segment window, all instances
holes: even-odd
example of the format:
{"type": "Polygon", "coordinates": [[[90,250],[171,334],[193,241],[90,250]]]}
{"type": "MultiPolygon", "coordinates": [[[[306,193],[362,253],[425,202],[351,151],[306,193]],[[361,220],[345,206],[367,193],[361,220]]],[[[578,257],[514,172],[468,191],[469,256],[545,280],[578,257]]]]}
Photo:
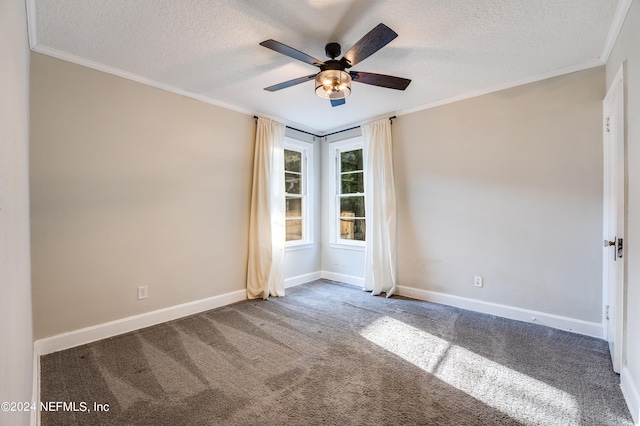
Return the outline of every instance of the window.
{"type": "Polygon", "coordinates": [[[284,159],[285,176],[286,224],[286,238],[287,246],[296,246],[311,243],[310,232],[310,210],[308,192],[309,160],[309,144],[286,138],[285,140],[284,159]]]}
{"type": "Polygon", "coordinates": [[[363,153],[361,138],[354,139],[334,144],[335,162],[335,204],[334,208],[335,216],[334,234],[336,243],[341,244],[363,245],[366,235],[363,153]]]}

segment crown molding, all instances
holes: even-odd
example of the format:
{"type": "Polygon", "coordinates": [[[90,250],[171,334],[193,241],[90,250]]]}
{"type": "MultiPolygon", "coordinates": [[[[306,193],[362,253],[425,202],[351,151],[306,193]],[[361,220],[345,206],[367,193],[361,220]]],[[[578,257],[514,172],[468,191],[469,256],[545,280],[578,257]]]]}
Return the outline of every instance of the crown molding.
{"type": "Polygon", "coordinates": [[[68,53],[38,44],[32,48],[32,51],[93,69],[150,86],[166,91],[177,94],[209,104],[252,116],[254,112],[237,106],[215,100],[209,97],[184,90],[171,85],[165,84],[134,73],[129,72],[68,53]]]}
{"type": "MultiPolygon", "coordinates": [[[[184,90],[177,87],[156,81],[134,73],[129,72],[39,44],[37,33],[37,13],[36,0],[25,0],[26,6],[29,41],[31,49],[36,52],[137,82],[203,102],[209,104],[245,114],[254,115],[258,114],[284,122],[287,126],[295,126],[307,131],[318,133],[330,133],[328,132],[321,132],[280,117],[272,117],[266,114],[253,111],[220,101],[209,97],[184,90]]],[[[607,63],[633,0],[619,0],[606,40],[599,58],[580,64],[545,73],[519,80],[442,99],[430,103],[406,109],[396,111],[392,114],[399,116],[440,106],[531,83],[603,65],[607,63]]],[[[350,125],[341,126],[341,128],[347,128],[353,125],[360,124],[361,120],[350,125]]]]}
{"type": "Polygon", "coordinates": [[[26,0],[25,2],[27,17],[27,23],[29,43],[31,50],[38,44],[37,37],[37,13],[36,0],[26,0]]]}
{"type": "Polygon", "coordinates": [[[257,112],[219,101],[209,97],[191,92],[163,83],[158,82],[148,78],[97,62],[62,51],[38,44],[30,49],[35,52],[103,72],[143,84],[200,101],[205,103],[241,113],[254,116],[256,114],[282,122],[288,126],[293,126],[305,131],[313,132],[317,132],[317,130],[283,118],[266,114],[261,112],[257,112]]]}
{"type": "Polygon", "coordinates": [[[606,64],[608,61],[616,42],[618,36],[622,28],[624,21],[632,3],[632,0],[619,0],[618,5],[603,47],[600,57],[601,61],[606,64]]]}
{"type": "Polygon", "coordinates": [[[416,107],[397,111],[395,115],[399,116],[437,107],[464,100],[516,87],[580,71],[604,65],[604,63],[598,58],[580,64],[533,76],[507,83],[454,96],[442,99],[416,107]]]}

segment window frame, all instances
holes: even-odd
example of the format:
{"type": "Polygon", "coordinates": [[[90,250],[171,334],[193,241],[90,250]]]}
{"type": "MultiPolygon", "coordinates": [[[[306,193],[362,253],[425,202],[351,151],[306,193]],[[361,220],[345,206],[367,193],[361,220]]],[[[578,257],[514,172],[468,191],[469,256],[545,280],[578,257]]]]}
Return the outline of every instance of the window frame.
{"type": "MultiPolygon", "coordinates": [[[[340,199],[342,198],[341,189],[341,174],[340,157],[341,153],[356,150],[362,150],[364,156],[364,146],[362,136],[331,143],[331,172],[332,176],[331,181],[331,198],[330,209],[332,217],[331,222],[331,231],[330,246],[338,248],[357,250],[365,250],[366,236],[366,210],[364,215],[365,225],[365,240],[350,240],[340,238],[340,199]]],[[[362,196],[366,197],[366,193],[359,193],[349,194],[349,196],[362,196]]],[[[366,172],[363,158],[363,177],[366,172]]]]}
{"type": "MultiPolygon", "coordinates": [[[[301,152],[301,194],[288,194],[285,187],[285,197],[292,196],[302,198],[302,213],[301,217],[302,223],[302,239],[298,240],[285,241],[285,250],[298,250],[312,247],[314,243],[312,232],[312,219],[313,203],[311,179],[313,170],[313,144],[288,137],[285,137],[283,155],[285,150],[301,152]]],[[[285,216],[285,231],[286,229],[286,223],[288,219],[285,216]]]]}

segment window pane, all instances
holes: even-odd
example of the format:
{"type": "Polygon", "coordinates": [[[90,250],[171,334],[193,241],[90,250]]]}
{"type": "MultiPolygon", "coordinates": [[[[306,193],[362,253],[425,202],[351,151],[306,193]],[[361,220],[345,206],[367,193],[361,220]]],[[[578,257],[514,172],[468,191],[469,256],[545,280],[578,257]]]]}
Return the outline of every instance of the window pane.
{"type": "Polygon", "coordinates": [[[341,172],[346,172],[359,170],[363,170],[362,148],[357,150],[342,152],[341,155],[341,172]]]}
{"type": "Polygon", "coordinates": [[[285,171],[301,172],[302,152],[288,150],[284,149],[285,167],[285,171]]]}
{"type": "Polygon", "coordinates": [[[340,197],[340,217],[365,217],[365,211],[364,196],[350,196],[348,197],[340,197]]]}
{"type": "Polygon", "coordinates": [[[301,189],[302,189],[301,180],[301,175],[293,173],[285,173],[285,192],[291,194],[302,194],[301,189]]]}
{"type": "Polygon", "coordinates": [[[302,219],[286,219],[286,241],[294,241],[302,239],[302,219]]]}
{"type": "Polygon", "coordinates": [[[341,194],[360,193],[364,193],[364,187],[363,172],[357,172],[353,173],[341,174],[341,194]]]}
{"type": "Polygon", "coordinates": [[[302,199],[294,197],[286,197],[286,217],[302,217],[302,199]]]}
{"type": "Polygon", "coordinates": [[[365,225],[365,219],[349,219],[341,216],[340,221],[340,239],[351,240],[365,241],[365,236],[366,232],[365,225]]]}

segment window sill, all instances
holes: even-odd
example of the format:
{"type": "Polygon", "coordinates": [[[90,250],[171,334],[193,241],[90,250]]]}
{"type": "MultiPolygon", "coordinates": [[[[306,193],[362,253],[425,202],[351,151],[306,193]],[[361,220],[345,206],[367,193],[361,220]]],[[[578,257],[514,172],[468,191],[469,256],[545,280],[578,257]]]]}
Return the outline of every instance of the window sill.
{"type": "Polygon", "coordinates": [[[285,246],[285,251],[291,251],[304,250],[311,249],[315,247],[315,244],[312,242],[308,243],[306,243],[290,245],[285,246]]]}
{"type": "Polygon", "coordinates": [[[334,249],[354,250],[355,251],[365,251],[365,247],[364,243],[362,244],[337,243],[330,243],[329,246],[334,249]]]}

